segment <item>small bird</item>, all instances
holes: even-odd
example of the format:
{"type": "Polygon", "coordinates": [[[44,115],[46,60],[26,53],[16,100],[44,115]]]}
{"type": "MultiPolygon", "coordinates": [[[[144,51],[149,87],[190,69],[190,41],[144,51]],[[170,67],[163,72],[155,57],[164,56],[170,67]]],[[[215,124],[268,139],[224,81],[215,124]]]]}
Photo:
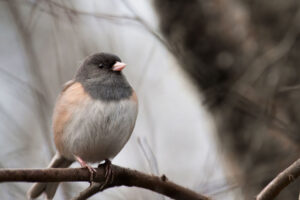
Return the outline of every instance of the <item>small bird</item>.
{"type": "MultiPolygon", "coordinates": [[[[75,77],[70,81],[66,83],[55,105],[53,117],[53,125],[54,139],[57,151],[49,165],[48,168],[62,168],[69,167],[74,161],[78,161],[82,167],[86,167],[91,172],[91,180],[95,171],[88,163],[100,163],[104,160],[109,169],[111,159],[115,157],[121,150],[127,142],[131,135],[135,125],[138,111],[138,104],[137,97],[135,92],[126,79],[122,72],[126,65],[121,60],[118,56],[108,53],[97,53],[86,58],[76,73],[75,77]]],[[[53,198],[59,183],[35,183],[30,189],[27,194],[28,198],[33,199],[45,193],[47,199],[53,199],[53,198]]]]}

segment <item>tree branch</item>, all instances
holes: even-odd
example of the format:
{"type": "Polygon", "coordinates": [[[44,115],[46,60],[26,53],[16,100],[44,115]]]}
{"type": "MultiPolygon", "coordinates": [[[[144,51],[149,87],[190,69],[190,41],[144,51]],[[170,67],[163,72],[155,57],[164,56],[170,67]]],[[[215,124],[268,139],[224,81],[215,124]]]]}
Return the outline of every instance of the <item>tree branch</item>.
{"type": "MultiPolygon", "coordinates": [[[[117,15],[97,13],[93,13],[79,10],[62,5],[61,4],[54,1],[50,1],[52,2],[48,3],[68,13],[69,12],[70,14],[83,16],[92,17],[99,19],[103,19],[107,20],[111,22],[117,22],[122,20],[127,21],[137,22],[139,24],[154,37],[164,46],[165,46],[168,51],[172,54],[173,53],[173,49],[172,48],[163,38],[157,31],[153,30],[153,28],[134,11],[130,6],[130,5],[125,2],[124,1],[125,6],[136,16],[121,15],[117,15]]],[[[51,15],[56,16],[54,13],[48,10],[37,5],[40,10],[51,15]]],[[[26,1],[26,3],[31,4],[36,5],[30,1],[26,1]]]]}
{"type": "Polygon", "coordinates": [[[273,199],[288,185],[292,182],[295,181],[300,174],[300,159],[299,159],[296,161],[290,166],[282,172],[265,187],[258,195],[256,199],[257,200],[269,200],[273,199]]]}
{"type": "MultiPolygon", "coordinates": [[[[111,165],[112,168],[113,178],[111,182],[105,189],[118,186],[127,186],[131,187],[133,186],[148,189],[153,191],[164,195],[174,199],[206,200],[209,200],[210,198],[192,191],[188,189],[178,185],[166,179],[165,176],[161,177],[150,175],[140,172],[126,168],[120,167],[115,165],[111,165]]],[[[67,182],[84,181],[88,182],[90,178],[90,175],[87,169],[79,168],[53,168],[49,169],[4,169],[0,170],[0,182],[11,182],[15,181],[22,182],[67,182]]],[[[84,197],[88,197],[100,191],[99,187],[96,188],[97,183],[94,183],[92,187],[89,188],[83,192],[77,197],[74,199],[83,199],[84,197]]],[[[105,170],[102,166],[98,168],[96,168],[97,172],[94,178],[94,182],[103,182],[105,178],[105,170]]]]}

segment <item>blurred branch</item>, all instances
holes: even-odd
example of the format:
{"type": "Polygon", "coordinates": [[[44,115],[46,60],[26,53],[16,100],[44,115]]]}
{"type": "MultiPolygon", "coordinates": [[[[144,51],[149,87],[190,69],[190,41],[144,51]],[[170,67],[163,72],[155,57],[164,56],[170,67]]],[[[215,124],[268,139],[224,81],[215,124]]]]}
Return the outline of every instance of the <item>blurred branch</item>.
{"type": "MultiPolygon", "coordinates": [[[[157,175],[159,174],[159,170],[158,163],[157,159],[149,144],[145,138],[143,138],[137,137],[137,142],[145,158],[151,172],[151,174],[157,175]]],[[[164,200],[166,198],[162,195],[160,195],[159,198],[160,199],[164,200]]]]}
{"type": "MultiPolygon", "coordinates": [[[[127,186],[131,187],[133,186],[142,188],[150,190],[167,196],[174,199],[204,200],[209,200],[210,198],[192,191],[167,180],[165,176],[160,177],[144,174],[144,173],[114,165],[111,165],[113,177],[111,181],[104,189],[105,189],[117,186],[127,186]]],[[[50,169],[0,169],[0,182],[13,182],[17,181],[24,182],[63,182],[68,181],[72,182],[79,181],[83,181],[88,182],[90,179],[90,174],[87,169],[79,168],[54,168],[50,169]]],[[[74,199],[78,200],[81,199],[85,199],[100,191],[100,187],[95,187],[99,184],[95,183],[93,185],[82,192],[79,196],[74,199]]],[[[97,172],[94,177],[94,181],[99,182],[103,182],[105,179],[105,170],[102,166],[98,168],[96,168],[97,172]]]]}
{"type": "Polygon", "coordinates": [[[43,130],[43,135],[45,143],[48,147],[51,153],[53,153],[54,149],[51,143],[51,134],[49,134],[48,124],[48,120],[47,116],[49,107],[43,100],[48,93],[49,95],[48,89],[42,75],[41,69],[38,60],[38,58],[35,51],[34,46],[32,35],[30,31],[25,27],[22,15],[16,1],[10,0],[12,1],[7,1],[7,5],[15,23],[16,27],[23,45],[25,55],[26,55],[28,63],[28,70],[33,81],[33,85],[38,85],[40,90],[33,90],[33,93],[35,100],[36,105],[35,108],[40,120],[41,127],[43,130]],[[42,98],[40,93],[36,92],[41,90],[44,98],[42,98]]]}
{"type": "Polygon", "coordinates": [[[49,107],[50,107],[50,102],[45,97],[43,93],[37,88],[33,85],[28,82],[23,80],[14,74],[7,71],[6,69],[0,68],[1,75],[5,75],[7,77],[11,79],[17,83],[21,86],[23,87],[27,87],[34,93],[49,107]]]}
{"type": "MultiPolygon", "coordinates": [[[[144,20],[132,9],[128,3],[124,2],[124,5],[136,16],[120,15],[103,14],[99,13],[92,13],[84,11],[79,10],[62,5],[54,1],[50,1],[52,2],[48,2],[48,4],[51,4],[57,8],[64,10],[68,15],[69,16],[71,15],[69,14],[85,16],[94,17],[98,19],[103,19],[111,21],[125,20],[130,21],[137,22],[141,25],[162,44],[163,44],[170,53],[174,52],[173,51],[170,45],[155,31],[153,29],[148,23],[144,20]]],[[[45,9],[40,7],[40,10],[49,14],[55,14],[45,9]]],[[[27,3],[34,4],[30,1],[27,1],[27,3]]],[[[33,5],[36,6],[36,4],[33,5]]]]}
{"type": "Polygon", "coordinates": [[[286,187],[291,183],[297,179],[300,175],[300,159],[299,159],[296,161],[286,169],[282,172],[265,187],[259,194],[256,199],[257,200],[269,200],[273,199],[286,187]]]}
{"type": "Polygon", "coordinates": [[[56,7],[73,14],[76,15],[80,15],[93,17],[102,19],[111,20],[123,20],[136,21],[136,18],[134,17],[129,16],[125,15],[114,15],[108,14],[92,13],[84,11],[74,9],[60,4],[54,1],[51,1],[51,4],[56,7]]]}
{"type": "Polygon", "coordinates": [[[281,88],[280,88],[278,92],[281,93],[290,92],[299,90],[298,91],[300,90],[300,83],[299,85],[289,86],[285,86],[281,88]]]}
{"type": "Polygon", "coordinates": [[[245,78],[255,82],[256,81],[271,67],[285,57],[296,43],[295,42],[300,31],[299,23],[300,15],[300,9],[299,5],[296,13],[295,13],[290,26],[286,33],[282,39],[278,44],[274,45],[274,47],[267,51],[262,55],[256,58],[245,71],[242,76],[241,79],[245,78]]]}
{"type": "MultiPolygon", "coordinates": [[[[281,138],[285,138],[285,142],[286,140],[288,142],[290,147],[297,151],[299,151],[299,146],[295,137],[297,136],[297,131],[296,131],[291,128],[291,125],[286,123],[270,113],[266,112],[264,112],[264,107],[263,105],[267,103],[265,102],[259,102],[252,99],[245,93],[240,94],[238,91],[238,93],[234,92],[230,92],[230,94],[232,98],[228,101],[227,100],[227,105],[229,105],[233,108],[237,108],[238,110],[243,111],[245,115],[252,116],[254,120],[259,118],[264,121],[267,126],[273,130],[278,130],[279,135],[280,133],[281,138]]],[[[278,137],[275,138],[279,139],[278,137]]],[[[274,136],[273,134],[272,137],[274,136]]]]}
{"type": "Polygon", "coordinates": [[[149,51],[149,52],[146,53],[147,57],[145,58],[144,63],[142,68],[142,72],[139,76],[139,79],[137,80],[136,89],[138,91],[140,91],[143,86],[145,80],[148,74],[148,72],[151,67],[150,68],[151,60],[155,58],[154,57],[156,50],[156,46],[157,45],[153,44],[149,51]]]}
{"type": "Polygon", "coordinates": [[[148,164],[151,171],[151,173],[158,175],[159,173],[158,163],[155,155],[151,149],[146,139],[145,138],[141,139],[139,136],[137,139],[137,142],[148,164]]]}
{"type": "Polygon", "coordinates": [[[135,15],[135,19],[141,24],[143,25],[146,30],[150,33],[160,42],[164,45],[171,54],[173,54],[173,50],[171,46],[157,33],[155,32],[145,20],[138,15],[136,11],[135,11],[127,0],[123,0],[124,5],[128,8],[127,9],[135,15]]]}

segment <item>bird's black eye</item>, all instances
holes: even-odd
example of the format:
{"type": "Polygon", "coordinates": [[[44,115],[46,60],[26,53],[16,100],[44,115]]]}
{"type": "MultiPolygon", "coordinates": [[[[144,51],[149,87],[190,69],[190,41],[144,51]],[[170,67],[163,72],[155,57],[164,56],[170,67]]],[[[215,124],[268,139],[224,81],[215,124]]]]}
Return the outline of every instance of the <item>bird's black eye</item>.
{"type": "Polygon", "coordinates": [[[103,68],[104,66],[105,65],[101,63],[97,66],[100,68],[103,68]]]}

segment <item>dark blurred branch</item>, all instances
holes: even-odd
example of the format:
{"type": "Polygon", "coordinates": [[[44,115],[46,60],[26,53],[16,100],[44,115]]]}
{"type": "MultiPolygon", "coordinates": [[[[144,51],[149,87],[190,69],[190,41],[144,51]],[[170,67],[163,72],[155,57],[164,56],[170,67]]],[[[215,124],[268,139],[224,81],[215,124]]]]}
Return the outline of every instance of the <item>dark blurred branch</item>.
{"type": "MultiPolygon", "coordinates": [[[[227,105],[237,109],[240,111],[244,112],[244,114],[254,119],[258,119],[259,118],[272,130],[276,130],[276,133],[279,133],[280,137],[280,138],[284,138],[286,142],[288,142],[290,148],[296,151],[299,151],[300,149],[296,139],[297,133],[295,130],[291,129],[291,126],[285,122],[281,120],[275,116],[267,112],[264,112],[264,108],[263,106],[267,103],[265,102],[259,102],[248,95],[244,93],[240,94],[235,92],[230,92],[231,97],[230,101],[226,101],[227,105]]],[[[271,136],[278,139],[280,139],[275,136],[277,135],[273,135],[271,136]]]]}
{"type": "Polygon", "coordinates": [[[283,93],[295,91],[300,91],[300,83],[299,85],[289,86],[285,86],[281,88],[280,88],[278,92],[281,93],[283,93]]]}
{"type": "MultiPolygon", "coordinates": [[[[204,200],[209,200],[210,198],[192,191],[188,189],[178,185],[166,179],[165,176],[161,177],[144,174],[144,173],[114,165],[112,165],[112,170],[113,178],[111,182],[107,185],[105,189],[117,186],[127,186],[131,187],[133,186],[142,188],[150,190],[164,195],[174,199],[204,200]]],[[[57,168],[53,169],[4,169],[0,170],[0,182],[11,182],[15,181],[26,182],[61,182],[70,181],[68,182],[83,181],[88,182],[90,179],[90,174],[87,169],[77,168],[57,168]]],[[[95,183],[94,186],[90,187],[85,191],[74,199],[85,199],[90,196],[100,191],[100,187],[94,187],[95,183]]],[[[105,179],[105,170],[103,167],[99,167],[93,181],[99,182],[103,182],[105,179]]]]}
{"type": "Polygon", "coordinates": [[[300,175],[300,159],[299,159],[296,161],[286,169],[282,172],[269,183],[259,194],[256,199],[257,200],[269,200],[273,199],[286,187],[291,183],[297,179],[300,175]]]}
{"type": "Polygon", "coordinates": [[[294,45],[300,30],[299,24],[300,14],[300,7],[299,7],[294,15],[293,19],[289,28],[282,39],[278,44],[274,44],[274,45],[271,49],[267,51],[262,55],[256,58],[245,71],[243,74],[245,74],[239,79],[244,79],[246,76],[246,79],[250,79],[250,81],[256,81],[261,77],[262,77],[267,70],[271,67],[273,66],[288,54],[294,45]]]}
{"type": "MultiPolygon", "coordinates": [[[[89,187],[87,188],[83,191],[78,194],[79,195],[75,197],[71,200],[84,200],[90,197],[99,192],[100,192],[101,183],[94,183],[89,187]]],[[[102,189],[104,190],[108,188],[106,187],[104,188],[102,189]]]]}
{"type": "MultiPolygon", "coordinates": [[[[239,171],[239,179],[246,184],[241,185],[245,199],[251,199],[260,192],[265,185],[282,167],[299,158],[299,97],[299,93],[283,95],[277,95],[278,89],[282,91],[284,86],[295,85],[299,84],[299,50],[300,46],[299,37],[299,1],[294,0],[290,1],[279,0],[284,6],[277,6],[271,1],[250,0],[242,1],[235,0],[221,1],[217,0],[207,1],[189,0],[191,1],[153,0],[159,18],[161,31],[166,41],[176,50],[174,53],[177,60],[204,98],[204,102],[212,113],[216,122],[219,140],[229,159],[227,169],[233,172],[239,171]],[[249,180],[255,180],[256,184],[249,185],[249,180]],[[261,171],[268,172],[260,174],[261,171]]],[[[295,195],[299,196],[299,189],[293,185],[280,193],[282,199],[292,199],[295,195]]],[[[298,89],[294,86],[290,91],[298,89]]]]}

